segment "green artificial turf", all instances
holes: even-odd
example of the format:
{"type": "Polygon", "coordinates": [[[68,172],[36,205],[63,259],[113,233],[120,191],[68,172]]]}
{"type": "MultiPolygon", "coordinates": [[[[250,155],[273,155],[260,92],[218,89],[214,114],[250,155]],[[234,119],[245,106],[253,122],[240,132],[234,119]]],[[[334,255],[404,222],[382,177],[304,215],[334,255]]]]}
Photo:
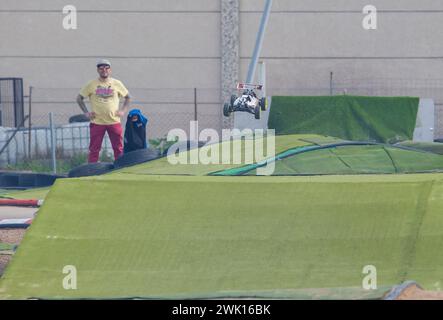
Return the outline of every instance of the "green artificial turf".
{"type": "Polygon", "coordinates": [[[0,199],[2,197],[16,199],[32,199],[41,200],[45,198],[50,189],[50,187],[47,187],[43,188],[36,188],[24,190],[10,191],[12,190],[5,190],[5,192],[0,195],[0,199]]]}
{"type": "Polygon", "coordinates": [[[389,143],[405,140],[411,140],[415,126],[418,108],[419,98],[405,97],[367,97],[343,95],[339,96],[272,96],[272,106],[268,123],[268,128],[275,129],[277,134],[321,134],[336,137],[347,140],[360,141],[371,141],[389,143]]]}
{"type": "MultiPolygon", "coordinates": [[[[256,158],[250,153],[254,153],[255,149],[251,149],[247,152],[245,152],[245,142],[240,142],[241,149],[240,150],[241,162],[237,164],[233,163],[233,153],[234,155],[233,141],[229,142],[224,142],[215,145],[221,155],[223,150],[223,146],[231,143],[230,154],[230,163],[226,164],[221,163],[221,157],[219,157],[220,160],[218,164],[210,164],[206,165],[198,164],[190,164],[190,152],[206,153],[210,153],[211,146],[208,146],[188,152],[186,152],[188,160],[188,164],[171,164],[166,156],[160,159],[138,165],[120,169],[116,171],[131,174],[149,174],[172,175],[198,175],[196,176],[206,175],[213,172],[234,168],[244,165],[246,157],[256,158]]],[[[324,137],[317,135],[288,135],[286,136],[275,136],[275,152],[276,154],[292,148],[313,145],[313,143],[307,140],[326,138],[335,139],[328,137],[324,137]]],[[[266,140],[265,138],[264,148],[266,151],[266,140]]]]}
{"type": "Polygon", "coordinates": [[[314,289],[331,288],[317,293],[316,297],[329,298],[327,292],[335,291],[335,298],[345,297],[338,288],[357,288],[356,297],[363,296],[361,286],[364,276],[362,270],[365,265],[376,265],[379,288],[386,288],[410,279],[418,281],[425,289],[437,289],[443,276],[443,257],[440,253],[443,236],[443,174],[301,177],[202,177],[134,175],[126,173],[79,179],[63,179],[57,181],[0,282],[0,298],[102,298],[125,297],[167,298],[182,297],[233,297],[254,296],[296,298],[305,297],[314,289]],[[63,290],[63,268],[66,264],[77,267],[77,290],[63,290]]]}
{"type": "Polygon", "coordinates": [[[443,155],[443,143],[429,142],[421,142],[407,141],[403,141],[396,144],[397,145],[415,149],[426,151],[438,154],[443,155]]]}
{"type": "Polygon", "coordinates": [[[233,176],[238,175],[257,175],[257,168],[272,164],[275,168],[271,175],[313,175],[376,174],[411,173],[436,172],[443,172],[443,158],[441,155],[419,150],[401,148],[388,145],[379,144],[369,145],[355,145],[331,144],[333,145],[311,146],[304,146],[295,148],[284,152],[276,156],[275,161],[271,161],[236,167],[211,173],[212,175],[225,176],[229,175],[233,176]]]}
{"type": "MultiPolygon", "coordinates": [[[[205,175],[219,169],[220,165],[172,166],[163,158],[136,166],[125,168],[100,176],[80,178],[58,179],[47,195],[44,203],[0,281],[0,299],[29,298],[61,299],[66,298],[217,298],[244,297],[321,299],[380,298],[390,288],[407,280],[415,280],[426,289],[440,290],[443,273],[443,257],[440,253],[443,241],[443,174],[340,175],[310,176],[218,177],[205,175]],[[367,291],[362,289],[363,267],[372,264],[377,268],[377,291],[367,291]],[[77,290],[63,289],[63,268],[69,265],[77,268],[77,290]]],[[[440,156],[430,153],[390,148],[380,158],[382,146],[370,146],[366,149],[335,148],[328,159],[316,151],[304,152],[304,168],[323,168],[320,161],[341,159],[357,168],[384,168],[387,159],[403,170],[440,164],[440,156]]],[[[341,142],[334,138],[311,136],[280,136],[276,138],[277,152],[341,142]]]]}

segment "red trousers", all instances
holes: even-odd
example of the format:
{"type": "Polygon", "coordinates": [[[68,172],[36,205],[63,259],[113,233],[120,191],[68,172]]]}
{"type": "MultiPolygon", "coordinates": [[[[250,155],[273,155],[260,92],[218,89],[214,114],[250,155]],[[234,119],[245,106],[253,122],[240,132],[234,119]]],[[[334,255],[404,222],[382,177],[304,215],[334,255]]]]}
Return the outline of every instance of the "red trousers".
{"type": "Polygon", "coordinates": [[[98,161],[103,139],[106,132],[107,132],[111,142],[114,153],[114,158],[117,159],[123,152],[123,142],[122,127],[120,123],[109,125],[101,125],[90,123],[90,140],[88,162],[90,163],[94,163],[98,161]]]}

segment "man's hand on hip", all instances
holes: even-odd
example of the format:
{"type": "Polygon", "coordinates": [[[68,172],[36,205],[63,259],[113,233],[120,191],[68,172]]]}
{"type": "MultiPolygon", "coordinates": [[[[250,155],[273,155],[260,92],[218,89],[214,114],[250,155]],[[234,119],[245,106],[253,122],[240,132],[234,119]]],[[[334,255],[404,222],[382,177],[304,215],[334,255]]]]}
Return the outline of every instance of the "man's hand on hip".
{"type": "Polygon", "coordinates": [[[90,119],[94,119],[96,115],[96,113],[94,112],[86,112],[85,115],[90,119]]]}
{"type": "Polygon", "coordinates": [[[124,111],[120,110],[119,109],[116,113],[117,116],[119,117],[123,117],[125,113],[124,111]]]}

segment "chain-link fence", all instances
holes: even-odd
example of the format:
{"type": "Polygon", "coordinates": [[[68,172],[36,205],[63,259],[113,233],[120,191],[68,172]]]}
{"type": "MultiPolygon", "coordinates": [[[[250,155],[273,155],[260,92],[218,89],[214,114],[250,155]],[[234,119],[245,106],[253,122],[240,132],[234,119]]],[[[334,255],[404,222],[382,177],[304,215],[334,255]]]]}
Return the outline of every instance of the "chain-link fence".
{"type": "MultiPolygon", "coordinates": [[[[88,150],[89,142],[89,123],[77,123],[59,126],[54,126],[52,133],[49,118],[47,115],[47,126],[43,126],[28,128],[21,128],[17,129],[5,128],[0,128],[0,145],[4,146],[7,142],[7,146],[0,155],[0,168],[9,165],[14,165],[22,161],[26,161],[39,160],[48,164],[48,171],[50,167],[48,161],[51,160],[52,145],[52,137],[54,134],[54,142],[56,155],[57,159],[71,159],[74,157],[83,155],[85,159],[88,150]]],[[[103,155],[108,157],[112,152],[111,144],[108,137],[105,137],[102,147],[103,155]]]]}
{"type": "MultiPolygon", "coordinates": [[[[40,88],[32,87],[25,96],[25,114],[29,115],[29,119],[19,131],[12,128],[0,128],[0,146],[8,145],[0,156],[0,167],[38,160],[44,162],[47,170],[51,170],[47,164],[51,159],[51,132],[49,126],[49,112],[53,115],[56,155],[58,160],[66,160],[77,158],[81,161],[86,161],[89,143],[89,122],[71,123],[71,117],[82,113],[76,102],[79,88],[40,88]]],[[[212,128],[220,132],[221,126],[220,89],[210,89],[185,88],[177,89],[161,89],[131,88],[131,108],[139,108],[149,120],[147,127],[147,140],[156,140],[164,138],[171,129],[180,128],[189,134],[190,121],[198,121],[199,128],[212,128]]],[[[111,161],[113,153],[109,139],[106,134],[102,148],[102,159],[111,161]]],[[[123,128],[127,119],[123,119],[123,128]]]]}
{"type": "Polygon", "coordinates": [[[373,96],[409,96],[434,99],[435,109],[434,117],[435,121],[434,125],[435,131],[434,130],[435,139],[441,139],[443,136],[443,79],[407,79],[385,78],[376,78],[366,79],[363,78],[359,79],[343,79],[333,82],[333,86],[332,90],[333,94],[347,94],[373,96]]]}
{"type": "MultiPolygon", "coordinates": [[[[131,105],[132,108],[139,108],[148,117],[149,121],[147,128],[147,134],[150,139],[154,139],[164,137],[171,128],[181,128],[189,132],[189,122],[193,120],[198,120],[200,125],[206,128],[213,128],[220,131],[221,123],[220,94],[220,89],[151,89],[131,88],[130,94],[132,98],[131,105]]],[[[45,88],[33,88],[31,99],[31,122],[32,126],[43,126],[47,125],[48,113],[53,112],[54,116],[54,120],[57,126],[61,125],[68,124],[71,117],[82,112],[75,101],[78,94],[79,88],[59,88],[55,89],[45,88]]]]}
{"type": "MultiPolygon", "coordinates": [[[[0,156],[0,168],[8,165],[37,159],[48,162],[51,158],[51,145],[49,125],[49,113],[53,112],[55,128],[57,159],[76,159],[80,162],[86,160],[89,142],[89,128],[88,123],[69,123],[70,117],[82,113],[75,100],[78,94],[79,88],[34,88],[28,94],[25,90],[25,115],[30,115],[30,122],[26,121],[25,128],[21,128],[11,140],[8,146],[0,156]]],[[[176,128],[182,129],[189,134],[189,121],[198,120],[200,130],[206,128],[212,128],[220,132],[222,123],[222,102],[220,98],[221,93],[220,89],[181,88],[175,89],[131,88],[132,108],[139,108],[148,117],[147,134],[148,140],[164,138],[171,129],[176,128]]],[[[443,138],[443,79],[419,79],[373,78],[369,79],[357,78],[340,79],[332,75],[326,86],[309,86],[290,88],[266,88],[267,96],[280,95],[332,95],[340,94],[378,96],[415,96],[434,99],[435,105],[435,138],[443,138]]],[[[13,128],[0,128],[0,143],[1,149],[14,133],[13,128]]],[[[112,147],[106,135],[103,145],[102,159],[112,160],[112,147]]],[[[127,119],[123,119],[123,126],[127,119]]]]}
{"type": "Polygon", "coordinates": [[[434,129],[435,139],[439,139],[443,138],[443,79],[409,79],[387,78],[339,78],[331,77],[328,86],[285,88],[267,88],[267,95],[271,96],[276,95],[337,95],[342,94],[372,96],[407,96],[433,99],[435,106],[435,115],[434,113],[435,122],[434,129]]]}

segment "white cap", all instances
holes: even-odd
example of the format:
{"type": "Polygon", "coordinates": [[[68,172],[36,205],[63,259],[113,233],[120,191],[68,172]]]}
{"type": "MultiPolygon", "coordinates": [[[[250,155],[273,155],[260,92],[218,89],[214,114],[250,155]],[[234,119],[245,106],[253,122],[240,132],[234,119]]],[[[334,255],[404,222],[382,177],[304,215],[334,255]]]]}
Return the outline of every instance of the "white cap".
{"type": "Polygon", "coordinates": [[[99,59],[97,62],[97,67],[101,65],[106,65],[111,66],[111,64],[109,60],[105,59],[99,59]]]}

